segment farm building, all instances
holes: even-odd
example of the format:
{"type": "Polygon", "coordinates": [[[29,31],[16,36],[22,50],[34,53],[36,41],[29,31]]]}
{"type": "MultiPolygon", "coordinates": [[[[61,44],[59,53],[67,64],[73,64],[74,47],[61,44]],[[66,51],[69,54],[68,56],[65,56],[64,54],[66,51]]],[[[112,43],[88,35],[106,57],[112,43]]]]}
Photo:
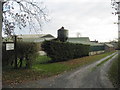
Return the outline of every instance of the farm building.
{"type": "Polygon", "coordinates": [[[103,53],[105,48],[104,49],[104,44],[100,44],[95,42],[91,42],[89,38],[90,37],[70,37],[70,39],[69,37],[67,41],[72,43],[76,43],[83,44],[90,45],[90,51],[89,55],[100,54],[98,53],[103,53]]]}
{"type": "Polygon", "coordinates": [[[89,51],[90,51],[89,55],[92,55],[102,53],[105,51],[109,51],[114,50],[114,47],[110,47],[113,45],[108,44],[110,45],[103,44],[105,43],[101,44],[97,42],[99,41],[95,40],[96,41],[90,41],[89,37],[68,37],[68,30],[64,29],[64,27],[63,27],[59,29],[58,32],[58,38],[57,39],[64,42],[66,41],[67,42],[74,43],[83,44],[90,45],[90,47],[89,51]],[[62,39],[64,39],[66,40],[64,40],[62,39]]]}
{"type": "Polygon", "coordinates": [[[112,41],[111,42],[107,42],[103,43],[105,44],[109,47],[114,47],[116,50],[118,46],[118,42],[116,41],[112,41]]]}
{"type": "Polygon", "coordinates": [[[89,37],[70,37],[70,39],[69,37],[67,41],[73,43],[77,43],[86,44],[90,44],[90,40],[89,37]]]}
{"type": "Polygon", "coordinates": [[[68,37],[68,30],[64,29],[64,27],[63,27],[59,29],[58,32],[58,37],[56,38],[50,34],[35,34],[21,35],[17,35],[18,39],[22,41],[29,42],[37,42],[41,43],[46,40],[59,40],[63,42],[77,43],[80,44],[90,45],[90,47],[89,52],[90,50],[89,55],[92,55],[102,53],[106,51],[109,51],[114,50],[114,46],[111,44],[105,43],[107,44],[103,43],[98,43],[98,41],[94,40],[96,41],[90,41],[89,37],[68,37]]]}
{"type": "Polygon", "coordinates": [[[18,35],[18,38],[22,40],[22,41],[31,42],[42,42],[46,40],[51,40],[56,38],[50,34],[30,34],[28,35],[18,35]]]}
{"type": "MultiPolygon", "coordinates": [[[[22,35],[17,35],[17,39],[21,41],[30,42],[42,42],[46,40],[51,40],[56,38],[50,34],[23,34],[25,35],[20,34],[22,35]]],[[[3,37],[2,40],[4,42],[8,41],[12,41],[14,40],[10,37],[3,37]]]]}
{"type": "Polygon", "coordinates": [[[109,51],[108,52],[115,49],[115,47],[111,44],[104,44],[105,46],[105,51],[109,51]]]}

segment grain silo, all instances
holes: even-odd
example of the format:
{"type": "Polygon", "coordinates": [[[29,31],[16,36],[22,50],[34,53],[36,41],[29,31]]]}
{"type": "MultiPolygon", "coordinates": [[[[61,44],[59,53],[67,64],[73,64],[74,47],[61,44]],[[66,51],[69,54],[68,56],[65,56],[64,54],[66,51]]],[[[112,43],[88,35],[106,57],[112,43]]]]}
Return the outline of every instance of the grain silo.
{"type": "Polygon", "coordinates": [[[58,30],[58,40],[62,41],[63,42],[67,41],[68,37],[68,30],[64,29],[64,27],[62,27],[62,28],[58,30]]]}

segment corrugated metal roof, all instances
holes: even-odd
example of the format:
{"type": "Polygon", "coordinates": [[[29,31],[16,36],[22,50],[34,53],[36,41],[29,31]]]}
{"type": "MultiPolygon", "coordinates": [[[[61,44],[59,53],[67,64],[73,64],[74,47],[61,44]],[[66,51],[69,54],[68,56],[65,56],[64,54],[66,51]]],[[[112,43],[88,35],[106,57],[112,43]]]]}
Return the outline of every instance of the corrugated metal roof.
{"type": "Polygon", "coordinates": [[[49,37],[53,37],[53,38],[55,37],[50,34],[26,34],[24,35],[16,35],[20,38],[38,38],[49,37]]]}
{"type": "Polygon", "coordinates": [[[104,44],[109,47],[115,47],[111,44],[104,44]]]}
{"type": "Polygon", "coordinates": [[[94,43],[96,42],[90,42],[90,41],[89,37],[77,37],[79,38],[75,37],[71,37],[70,39],[69,37],[67,41],[73,43],[77,43],[89,45],[94,46],[103,46],[105,44],[94,43]]]}
{"type": "Polygon", "coordinates": [[[90,42],[90,41],[89,37],[71,37],[67,39],[69,40],[67,41],[79,41],[90,42]]]}
{"type": "Polygon", "coordinates": [[[20,38],[24,41],[29,42],[42,42],[46,40],[50,40],[56,38],[50,34],[30,34],[28,35],[18,35],[18,38],[20,38]]]}

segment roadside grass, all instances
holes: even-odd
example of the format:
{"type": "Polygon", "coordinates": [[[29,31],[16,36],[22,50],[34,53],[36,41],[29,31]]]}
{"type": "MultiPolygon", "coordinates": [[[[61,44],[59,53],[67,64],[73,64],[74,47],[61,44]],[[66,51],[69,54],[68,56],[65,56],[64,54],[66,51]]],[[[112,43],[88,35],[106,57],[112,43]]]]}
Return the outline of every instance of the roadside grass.
{"type": "Polygon", "coordinates": [[[51,61],[51,58],[47,56],[44,56],[38,55],[35,61],[34,60],[34,64],[42,64],[47,63],[51,61]]]}
{"type": "Polygon", "coordinates": [[[96,70],[95,69],[103,64],[112,58],[114,55],[111,56],[103,61],[102,61],[96,65],[96,66],[92,68],[92,71],[96,70]]]}
{"type": "Polygon", "coordinates": [[[120,73],[119,69],[120,61],[120,54],[119,57],[114,60],[112,64],[108,73],[109,77],[113,84],[113,86],[118,88],[119,86],[120,88],[120,75],[119,77],[120,73]]]}
{"type": "Polygon", "coordinates": [[[75,59],[68,61],[61,62],[59,63],[64,64],[70,66],[71,70],[72,69],[85,65],[92,63],[101,59],[109,55],[110,55],[116,51],[112,51],[114,52],[109,52],[97,55],[84,57],[82,58],[75,59]]]}
{"type": "Polygon", "coordinates": [[[111,56],[98,64],[97,63],[97,67],[101,65],[112,58],[114,55],[111,56]]]}
{"type": "Polygon", "coordinates": [[[113,52],[109,52],[97,55],[92,56],[88,56],[80,58],[67,61],[60,62],[50,63],[45,63],[44,60],[48,61],[52,60],[49,57],[45,56],[40,57],[40,55],[37,59],[37,61],[36,59],[34,64],[33,62],[33,65],[31,69],[18,69],[20,70],[10,69],[10,68],[6,70],[3,70],[2,76],[3,84],[4,85],[14,85],[20,83],[28,82],[29,81],[38,80],[42,78],[51,77],[49,76],[57,75],[66,71],[68,71],[72,69],[74,69],[78,67],[80,67],[84,65],[86,65],[101,59],[115,52],[115,51],[113,52]],[[44,62],[44,64],[40,64],[42,63],[44,62]]]}
{"type": "Polygon", "coordinates": [[[37,72],[40,72],[38,71],[42,72],[42,75],[43,73],[46,77],[46,75],[49,76],[53,75],[58,74],[65,71],[65,70],[69,70],[70,68],[70,67],[63,64],[55,63],[51,64],[45,64],[39,65],[35,65],[31,68],[33,69],[37,72]]]}

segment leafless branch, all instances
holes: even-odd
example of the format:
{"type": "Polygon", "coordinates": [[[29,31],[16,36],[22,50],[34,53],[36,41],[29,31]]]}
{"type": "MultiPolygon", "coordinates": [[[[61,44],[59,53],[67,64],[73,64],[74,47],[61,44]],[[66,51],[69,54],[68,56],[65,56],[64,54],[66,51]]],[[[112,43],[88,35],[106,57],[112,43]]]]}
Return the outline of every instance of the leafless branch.
{"type": "MultiPolygon", "coordinates": [[[[5,11],[4,9],[3,10],[3,25],[5,25],[6,23],[5,23],[6,19],[8,21],[7,23],[14,22],[15,24],[16,25],[21,29],[27,26],[31,27],[30,28],[30,32],[33,28],[35,31],[38,30],[38,29],[36,29],[35,25],[39,26],[39,31],[40,30],[41,30],[43,22],[44,22],[48,21],[47,16],[47,11],[45,11],[46,9],[46,7],[43,7],[41,2],[39,7],[36,2],[33,2],[29,0],[4,0],[5,3],[4,3],[3,7],[3,9],[5,6],[4,5],[8,6],[9,8],[7,9],[10,9],[5,11]],[[18,5],[17,9],[19,10],[16,12],[15,13],[15,8],[14,3],[18,5]]],[[[11,31],[10,28],[5,26],[4,29],[5,32],[9,34],[7,35],[11,35],[13,33],[9,31],[11,31]]],[[[10,24],[7,24],[8,25],[10,24]]]]}

